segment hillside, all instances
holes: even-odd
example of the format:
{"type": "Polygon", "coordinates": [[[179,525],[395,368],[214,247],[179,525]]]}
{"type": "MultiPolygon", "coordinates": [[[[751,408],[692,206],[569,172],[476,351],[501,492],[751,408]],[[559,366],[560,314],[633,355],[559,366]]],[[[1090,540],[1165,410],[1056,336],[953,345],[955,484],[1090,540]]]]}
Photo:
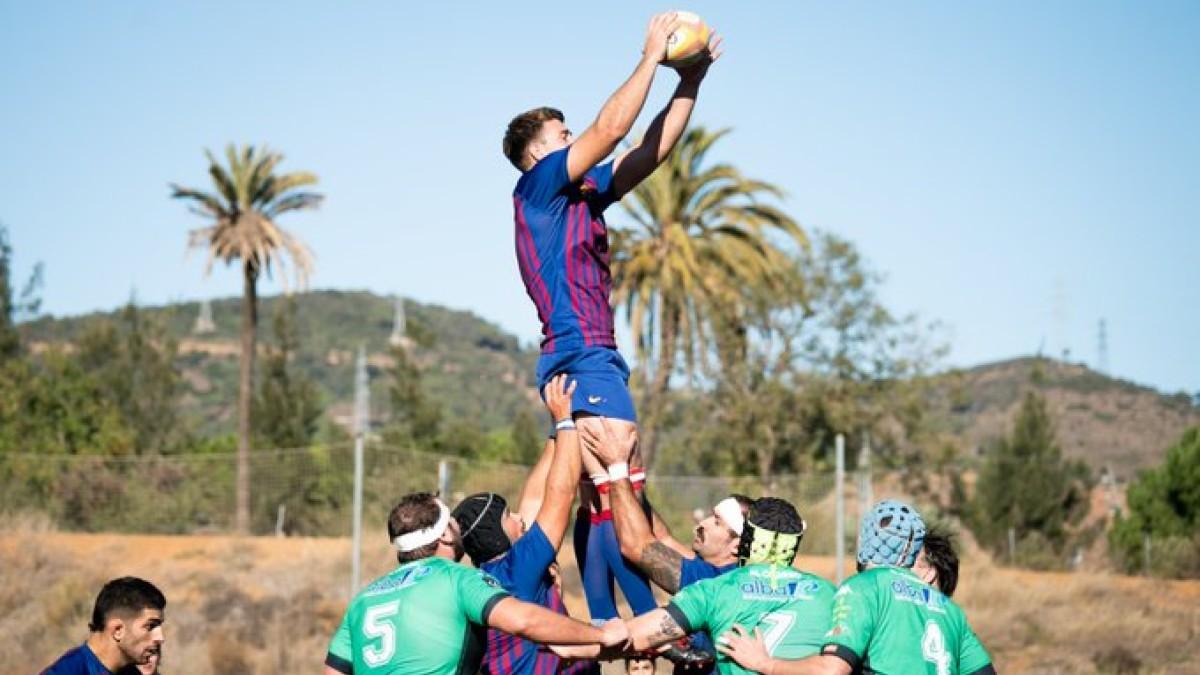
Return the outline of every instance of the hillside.
{"type": "Polygon", "coordinates": [[[1157,464],[1186,428],[1200,424],[1200,408],[1186,395],[1166,396],[1154,390],[1090,370],[1086,366],[1038,358],[1018,358],[940,375],[936,380],[933,412],[942,429],[961,439],[961,446],[980,454],[990,442],[1008,433],[1024,393],[1033,388],[1045,396],[1055,420],[1060,445],[1066,457],[1083,459],[1097,471],[1108,466],[1119,480],[1131,478],[1137,470],[1157,464]]]}
{"type": "MultiPolygon", "coordinates": [[[[1085,459],[1096,471],[1109,466],[1119,479],[1128,479],[1139,469],[1156,464],[1170,444],[1189,426],[1200,425],[1200,409],[1185,395],[1166,396],[1154,390],[1098,373],[1081,365],[1036,358],[1019,358],[936,375],[929,418],[969,453],[977,453],[1008,431],[1024,391],[1034,387],[1046,396],[1057,423],[1058,437],[1066,456],[1085,459]]],[[[522,406],[542,416],[533,379],[537,352],[473,313],[405,300],[409,352],[420,365],[427,393],[457,418],[478,420],[484,432],[507,426],[522,406]]],[[[386,421],[390,406],[387,390],[395,300],[367,292],[317,291],[295,296],[301,348],[295,363],[319,384],[333,422],[348,421],[352,398],[354,353],[360,344],[366,347],[371,371],[372,417],[376,426],[386,421]]],[[[192,330],[200,308],[197,302],[145,308],[145,312],[161,320],[180,344],[178,362],[184,376],[185,406],[199,433],[227,433],[232,430],[237,382],[239,299],[229,298],[211,302],[215,332],[196,336],[192,330]]],[[[69,342],[90,322],[113,313],[63,318],[46,317],[23,325],[23,330],[36,349],[50,342],[69,342]]],[[[260,314],[260,345],[272,341],[271,320],[280,298],[264,298],[260,314]]]]}
{"type": "MultiPolygon", "coordinates": [[[[424,387],[430,397],[443,404],[458,419],[476,419],[485,431],[507,426],[518,408],[540,409],[533,380],[537,351],[522,347],[517,339],[473,314],[408,300],[404,302],[409,352],[421,368],[424,387]]],[[[296,295],[296,323],[301,345],[294,363],[320,386],[330,417],[340,422],[349,418],[353,392],[355,351],[362,345],[367,350],[371,385],[372,422],[377,425],[385,421],[390,407],[388,396],[389,368],[393,363],[389,341],[395,316],[395,299],[364,292],[317,291],[296,295]]],[[[211,301],[214,332],[198,335],[192,331],[201,306],[195,302],[143,308],[145,313],[161,321],[179,342],[178,363],[183,374],[185,406],[201,434],[232,432],[236,404],[240,299],[228,298],[211,301]]],[[[82,316],[62,318],[45,317],[23,325],[24,334],[36,349],[48,343],[70,343],[90,321],[114,317],[116,313],[96,313],[82,316]]],[[[259,347],[272,341],[272,318],[281,298],[268,296],[260,305],[259,347]]]]}

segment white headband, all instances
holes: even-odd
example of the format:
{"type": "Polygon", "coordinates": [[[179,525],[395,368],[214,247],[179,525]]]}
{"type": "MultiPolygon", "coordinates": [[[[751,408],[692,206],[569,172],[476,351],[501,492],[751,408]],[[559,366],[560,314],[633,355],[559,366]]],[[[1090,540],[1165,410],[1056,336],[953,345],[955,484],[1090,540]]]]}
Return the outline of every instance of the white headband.
{"type": "Polygon", "coordinates": [[[728,497],[717,504],[713,509],[714,513],[722,519],[730,529],[740,536],[742,533],[744,525],[744,517],[740,503],[734,497],[728,497]]]}
{"type": "Polygon", "coordinates": [[[400,535],[393,539],[393,545],[399,552],[409,552],[425,546],[438,540],[447,529],[451,515],[449,510],[440,499],[436,500],[440,513],[437,522],[432,526],[400,535]]]}

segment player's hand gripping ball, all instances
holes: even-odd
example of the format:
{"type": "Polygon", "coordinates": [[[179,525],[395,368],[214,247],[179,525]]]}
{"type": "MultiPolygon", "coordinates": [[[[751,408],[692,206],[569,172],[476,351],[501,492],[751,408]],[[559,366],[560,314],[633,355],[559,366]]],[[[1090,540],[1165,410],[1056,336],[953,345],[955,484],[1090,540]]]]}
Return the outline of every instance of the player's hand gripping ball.
{"type": "Polygon", "coordinates": [[[706,56],[708,44],[712,34],[710,27],[696,14],[685,11],[678,11],[677,18],[682,22],[681,26],[668,37],[664,65],[674,68],[686,67],[699,61],[706,56]]]}

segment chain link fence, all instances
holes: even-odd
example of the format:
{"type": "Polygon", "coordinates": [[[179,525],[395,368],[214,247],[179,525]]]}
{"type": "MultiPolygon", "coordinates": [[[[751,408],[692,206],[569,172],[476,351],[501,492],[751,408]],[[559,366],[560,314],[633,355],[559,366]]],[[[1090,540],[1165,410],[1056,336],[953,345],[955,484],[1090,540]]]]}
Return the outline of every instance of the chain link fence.
{"type": "MultiPolygon", "coordinates": [[[[194,534],[231,532],[234,525],[236,453],[109,457],[9,453],[0,456],[0,513],[31,512],[46,516],[62,531],[152,534],[194,534]]],[[[251,454],[251,534],[347,537],[352,533],[353,443],[292,449],[255,450],[251,454]]],[[[810,526],[803,549],[809,554],[832,554],[835,549],[835,481],[833,472],[773,477],[767,488],[755,477],[661,475],[650,472],[646,495],[679,539],[687,541],[697,513],[706,513],[719,501],[734,492],[754,497],[770,494],[794,502],[810,526]]],[[[363,521],[368,535],[381,526],[398,497],[409,492],[439,490],[441,471],[450,504],[473,492],[495,491],[515,501],[532,467],[443,456],[369,443],[364,450],[363,521]]],[[[853,484],[846,499],[852,503],[853,484]]]]}

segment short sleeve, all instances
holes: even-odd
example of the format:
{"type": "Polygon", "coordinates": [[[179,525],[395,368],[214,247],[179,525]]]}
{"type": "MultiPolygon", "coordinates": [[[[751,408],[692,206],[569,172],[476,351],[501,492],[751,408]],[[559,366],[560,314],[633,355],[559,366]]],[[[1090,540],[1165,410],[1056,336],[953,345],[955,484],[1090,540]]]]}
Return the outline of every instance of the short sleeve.
{"type": "Polygon", "coordinates": [[[325,661],[326,665],[345,675],[353,675],[353,657],[350,624],[351,613],[348,609],[343,619],[330,641],[325,661]]]}
{"type": "Polygon", "coordinates": [[[505,574],[499,576],[509,579],[512,584],[511,593],[519,600],[534,602],[550,566],[556,560],[556,552],[537,522],[514,543],[507,554],[500,562],[506,569],[505,574]]]}
{"type": "Polygon", "coordinates": [[[486,625],[488,615],[498,602],[509,596],[494,577],[482,571],[459,566],[460,568],[455,570],[456,578],[457,597],[460,609],[470,622],[480,625],[486,625]]]}
{"type": "Polygon", "coordinates": [[[970,627],[964,623],[964,629],[962,638],[960,642],[958,658],[959,667],[958,672],[964,675],[973,675],[977,673],[990,672],[986,670],[991,666],[990,656],[970,627]]]}
{"type": "Polygon", "coordinates": [[[593,168],[585,175],[584,184],[592,183],[593,191],[588,193],[588,200],[593,210],[598,213],[603,211],[616,201],[615,187],[613,183],[613,162],[609,161],[593,168]]]}
{"type": "Polygon", "coordinates": [[[667,610],[686,632],[691,633],[707,630],[709,626],[709,613],[711,580],[694,583],[680,590],[667,605],[667,610]]]}
{"type": "Polygon", "coordinates": [[[567,166],[569,146],[545,156],[519,179],[516,190],[516,195],[527,203],[544,209],[570,182],[567,166]]]}
{"type": "Polygon", "coordinates": [[[824,640],[823,653],[831,653],[846,661],[851,666],[852,670],[857,668],[866,650],[874,631],[876,619],[873,595],[874,587],[872,580],[860,574],[844,582],[835,594],[833,605],[832,625],[824,640]]]}
{"type": "Polygon", "coordinates": [[[681,563],[680,586],[681,588],[689,586],[698,581],[714,578],[720,574],[720,569],[697,556],[693,558],[684,558],[681,563]]]}

